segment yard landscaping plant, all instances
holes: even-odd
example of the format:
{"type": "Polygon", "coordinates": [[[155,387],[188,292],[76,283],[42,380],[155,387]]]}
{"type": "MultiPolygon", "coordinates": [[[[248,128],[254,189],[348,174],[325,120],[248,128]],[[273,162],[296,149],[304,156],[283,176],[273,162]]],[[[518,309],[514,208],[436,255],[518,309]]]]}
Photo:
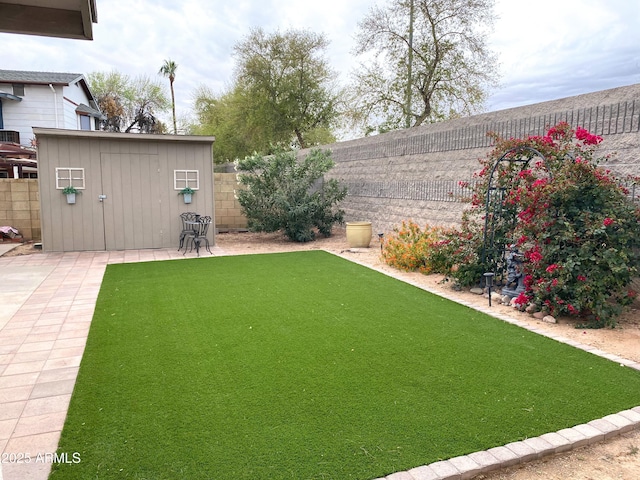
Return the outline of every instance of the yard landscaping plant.
{"type": "Polygon", "coordinates": [[[255,155],[236,161],[235,166],[240,184],[245,188],[238,189],[237,196],[250,229],[257,232],[273,232],[281,230],[291,241],[306,242],[314,240],[316,228],[325,237],[330,236],[333,225],[343,223],[344,211],[337,206],[347,193],[346,187],[340,185],[336,179],[324,179],[324,175],[334,166],[330,150],[313,149],[303,159],[298,160],[295,151],[278,151],[272,156],[255,155]]]}
{"type": "Polygon", "coordinates": [[[510,245],[514,245],[524,256],[524,281],[526,289],[516,300],[516,304],[557,316],[565,315],[579,318],[590,327],[614,326],[616,317],[638,295],[630,286],[638,271],[638,250],[640,235],[640,211],[629,195],[628,186],[636,182],[633,178],[620,179],[603,166],[607,159],[596,157],[597,149],[602,139],[579,127],[574,130],[564,122],[549,129],[546,136],[532,136],[525,139],[496,139],[495,146],[477,174],[475,184],[465,185],[469,188],[470,206],[463,215],[460,228],[439,232],[428,226],[422,231],[415,225],[404,226],[389,238],[385,252],[387,260],[417,256],[420,269],[447,274],[463,285],[479,284],[484,272],[500,270],[501,266],[486,261],[486,257],[499,259],[510,245]],[[497,209],[488,211],[486,202],[490,192],[504,191],[497,209]],[[491,243],[483,244],[483,232],[487,223],[499,226],[491,234],[491,243]],[[529,152],[529,163],[507,161],[524,152],[529,152]],[[403,233],[412,230],[411,241],[403,240],[403,233]],[[398,242],[405,246],[398,250],[398,242]]]}

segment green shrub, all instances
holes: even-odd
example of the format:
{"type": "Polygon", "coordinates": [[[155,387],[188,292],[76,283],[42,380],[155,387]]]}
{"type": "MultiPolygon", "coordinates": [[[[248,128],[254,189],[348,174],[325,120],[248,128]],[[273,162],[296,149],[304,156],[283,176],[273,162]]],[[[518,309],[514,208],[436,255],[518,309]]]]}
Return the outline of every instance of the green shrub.
{"type": "Polygon", "coordinates": [[[532,304],[554,315],[572,315],[587,318],[592,326],[614,325],[622,306],[629,304],[636,294],[628,288],[637,272],[637,248],[640,235],[638,208],[628,197],[621,180],[598,165],[603,159],[594,158],[601,138],[579,127],[574,130],[563,121],[549,130],[547,135],[508,140],[496,138],[496,145],[477,176],[478,181],[474,188],[471,211],[477,222],[468,223],[462,234],[463,238],[479,238],[486,215],[501,215],[496,224],[502,228],[494,232],[493,253],[496,259],[510,242],[515,243],[525,257],[525,291],[515,301],[522,306],[532,304]],[[486,212],[484,206],[489,186],[490,171],[502,155],[517,148],[534,149],[544,155],[544,160],[531,161],[527,164],[514,162],[498,165],[492,186],[505,192],[497,213],[486,212]]]}
{"type": "Polygon", "coordinates": [[[431,273],[439,273],[443,270],[445,261],[440,254],[438,246],[444,239],[445,232],[443,228],[426,226],[423,231],[414,221],[403,221],[401,227],[396,227],[393,231],[385,240],[383,245],[382,256],[384,260],[388,265],[407,271],[419,271],[426,274],[431,273]]]}
{"type": "Polygon", "coordinates": [[[323,176],[334,166],[330,151],[315,149],[299,162],[294,151],[279,151],[268,157],[257,154],[236,162],[239,182],[245,187],[237,192],[238,200],[248,221],[248,227],[253,231],[273,232],[281,230],[289,239],[299,242],[305,242],[315,239],[315,228],[324,236],[330,236],[333,224],[343,223],[344,211],[335,206],[346,196],[346,188],[341,186],[336,179],[324,180],[323,176]]]}

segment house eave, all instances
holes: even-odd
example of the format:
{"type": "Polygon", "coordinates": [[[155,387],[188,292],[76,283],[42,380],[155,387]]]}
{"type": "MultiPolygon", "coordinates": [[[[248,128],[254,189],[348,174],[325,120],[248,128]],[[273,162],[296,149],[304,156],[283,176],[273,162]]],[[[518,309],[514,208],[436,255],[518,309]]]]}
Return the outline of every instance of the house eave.
{"type": "Polygon", "coordinates": [[[0,0],[0,32],[56,37],[75,39],[93,40],[93,23],[97,23],[97,13],[95,0],[79,0],[75,2],[70,2],[63,0],[0,0]]]}

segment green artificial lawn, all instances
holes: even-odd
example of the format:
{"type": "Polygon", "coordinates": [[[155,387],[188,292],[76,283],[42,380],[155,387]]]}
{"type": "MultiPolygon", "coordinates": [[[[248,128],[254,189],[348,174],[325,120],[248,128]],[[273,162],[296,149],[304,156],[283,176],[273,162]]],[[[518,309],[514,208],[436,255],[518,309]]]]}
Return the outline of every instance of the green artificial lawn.
{"type": "Polygon", "coordinates": [[[324,252],[306,252],[110,265],[107,269],[58,452],[79,453],[80,463],[54,464],[52,478],[219,479],[368,479],[554,431],[640,405],[640,372],[529,332],[324,252]]]}

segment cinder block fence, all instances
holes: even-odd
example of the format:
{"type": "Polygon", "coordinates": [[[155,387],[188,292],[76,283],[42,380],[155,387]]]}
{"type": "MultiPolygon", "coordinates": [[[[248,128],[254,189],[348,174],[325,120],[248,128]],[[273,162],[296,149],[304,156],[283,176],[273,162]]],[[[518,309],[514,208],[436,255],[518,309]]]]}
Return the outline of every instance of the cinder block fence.
{"type": "Polygon", "coordinates": [[[41,239],[40,212],[40,206],[37,179],[0,179],[0,226],[9,226],[18,230],[25,240],[41,239]]]}

